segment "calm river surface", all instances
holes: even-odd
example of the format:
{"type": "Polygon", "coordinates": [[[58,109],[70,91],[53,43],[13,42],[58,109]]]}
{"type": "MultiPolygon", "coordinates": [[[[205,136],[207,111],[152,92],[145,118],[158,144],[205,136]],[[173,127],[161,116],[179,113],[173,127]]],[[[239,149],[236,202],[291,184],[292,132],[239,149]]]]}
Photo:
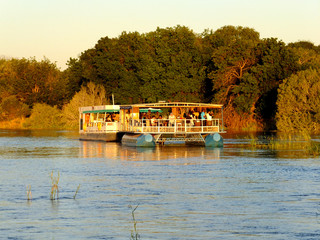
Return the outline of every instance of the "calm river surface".
{"type": "Polygon", "coordinates": [[[0,130],[0,239],[130,239],[133,224],[130,205],[134,207],[139,205],[135,212],[138,233],[142,239],[316,239],[320,239],[320,158],[297,158],[294,151],[253,150],[244,148],[240,145],[248,141],[243,136],[225,135],[225,145],[223,149],[208,149],[201,147],[177,147],[168,146],[151,149],[128,148],[116,143],[90,142],[79,141],[75,132],[15,131],[0,130]],[[51,180],[51,171],[55,177],[60,173],[59,190],[59,200],[50,200],[51,180]],[[27,201],[26,186],[31,184],[33,201],[27,201]],[[79,184],[81,185],[75,199],[73,197],[79,184]]]}

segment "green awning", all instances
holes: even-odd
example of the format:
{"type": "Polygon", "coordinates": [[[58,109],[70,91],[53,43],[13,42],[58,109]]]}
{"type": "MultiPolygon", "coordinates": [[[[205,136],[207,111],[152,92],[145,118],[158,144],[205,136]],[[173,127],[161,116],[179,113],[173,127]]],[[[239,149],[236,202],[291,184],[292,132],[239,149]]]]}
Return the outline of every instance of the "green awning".
{"type": "Polygon", "coordinates": [[[149,108],[147,109],[139,109],[140,112],[146,113],[150,110],[152,112],[160,112],[161,114],[162,110],[160,109],[149,108]]]}
{"type": "Polygon", "coordinates": [[[93,110],[83,111],[83,113],[117,113],[120,111],[116,109],[112,109],[108,110],[104,109],[105,110],[93,110]]]}

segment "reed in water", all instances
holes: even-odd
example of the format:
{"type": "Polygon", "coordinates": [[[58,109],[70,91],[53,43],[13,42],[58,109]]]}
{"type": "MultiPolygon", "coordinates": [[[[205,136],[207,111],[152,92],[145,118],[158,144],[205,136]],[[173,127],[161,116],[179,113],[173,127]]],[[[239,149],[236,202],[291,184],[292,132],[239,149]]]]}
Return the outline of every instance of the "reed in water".
{"type": "Polygon", "coordinates": [[[59,188],[58,186],[60,175],[58,170],[58,175],[57,177],[53,177],[53,172],[52,170],[51,175],[52,186],[51,189],[50,198],[51,200],[55,200],[59,198],[59,188]]]}

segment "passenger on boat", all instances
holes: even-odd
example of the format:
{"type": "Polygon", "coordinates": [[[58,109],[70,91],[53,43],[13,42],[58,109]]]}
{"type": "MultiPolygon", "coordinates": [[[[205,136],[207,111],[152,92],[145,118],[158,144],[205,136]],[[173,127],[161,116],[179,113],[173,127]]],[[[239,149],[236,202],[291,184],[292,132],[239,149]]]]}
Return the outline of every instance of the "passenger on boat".
{"type": "Polygon", "coordinates": [[[174,126],[176,117],[175,116],[172,111],[169,116],[169,126],[174,126]]]}
{"type": "Polygon", "coordinates": [[[146,113],[143,113],[141,114],[142,126],[146,126],[146,121],[147,117],[146,113]]]}
{"type": "Polygon", "coordinates": [[[204,111],[203,109],[200,115],[201,121],[203,126],[205,126],[205,116],[206,116],[204,111]]]}
{"type": "Polygon", "coordinates": [[[159,117],[159,126],[167,126],[168,125],[168,121],[164,120],[163,119],[161,114],[159,117]]]}
{"type": "Polygon", "coordinates": [[[186,125],[188,126],[192,126],[191,123],[192,118],[189,113],[187,114],[186,115],[186,125]]]}
{"type": "Polygon", "coordinates": [[[112,122],[112,116],[109,114],[108,113],[106,120],[108,122],[112,122]]]}
{"type": "Polygon", "coordinates": [[[199,119],[199,112],[195,111],[193,113],[195,119],[199,119]]]}
{"type": "Polygon", "coordinates": [[[155,116],[154,115],[151,119],[151,126],[157,126],[157,121],[155,116]]]}
{"type": "Polygon", "coordinates": [[[212,117],[209,111],[206,115],[206,120],[207,118],[206,125],[208,126],[212,126],[212,117]]]}

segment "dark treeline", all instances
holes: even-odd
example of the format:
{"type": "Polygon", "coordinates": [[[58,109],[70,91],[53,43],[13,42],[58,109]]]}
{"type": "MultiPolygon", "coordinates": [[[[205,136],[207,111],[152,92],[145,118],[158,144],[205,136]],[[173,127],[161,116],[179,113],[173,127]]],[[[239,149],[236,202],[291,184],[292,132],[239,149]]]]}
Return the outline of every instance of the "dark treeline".
{"type": "Polygon", "coordinates": [[[280,85],[289,82],[284,80],[310,69],[320,69],[320,47],[306,41],[287,44],[275,38],[261,39],[259,33],[253,29],[244,27],[225,26],[215,31],[207,30],[198,35],[188,28],[183,26],[177,26],[173,28],[158,28],[152,32],[141,34],[137,32],[124,32],[117,38],[104,37],[99,40],[94,48],[86,50],[76,59],[70,59],[67,70],[60,72],[54,64],[47,60],[39,61],[22,59],[0,60],[0,86],[2,113],[2,117],[14,116],[19,111],[26,115],[35,103],[44,103],[61,108],[71,100],[74,95],[90,82],[105,87],[106,97],[110,102],[113,93],[117,104],[165,101],[211,102],[224,104],[226,125],[232,128],[276,128],[277,103],[280,85]],[[8,107],[11,103],[12,109],[8,107]]]}

